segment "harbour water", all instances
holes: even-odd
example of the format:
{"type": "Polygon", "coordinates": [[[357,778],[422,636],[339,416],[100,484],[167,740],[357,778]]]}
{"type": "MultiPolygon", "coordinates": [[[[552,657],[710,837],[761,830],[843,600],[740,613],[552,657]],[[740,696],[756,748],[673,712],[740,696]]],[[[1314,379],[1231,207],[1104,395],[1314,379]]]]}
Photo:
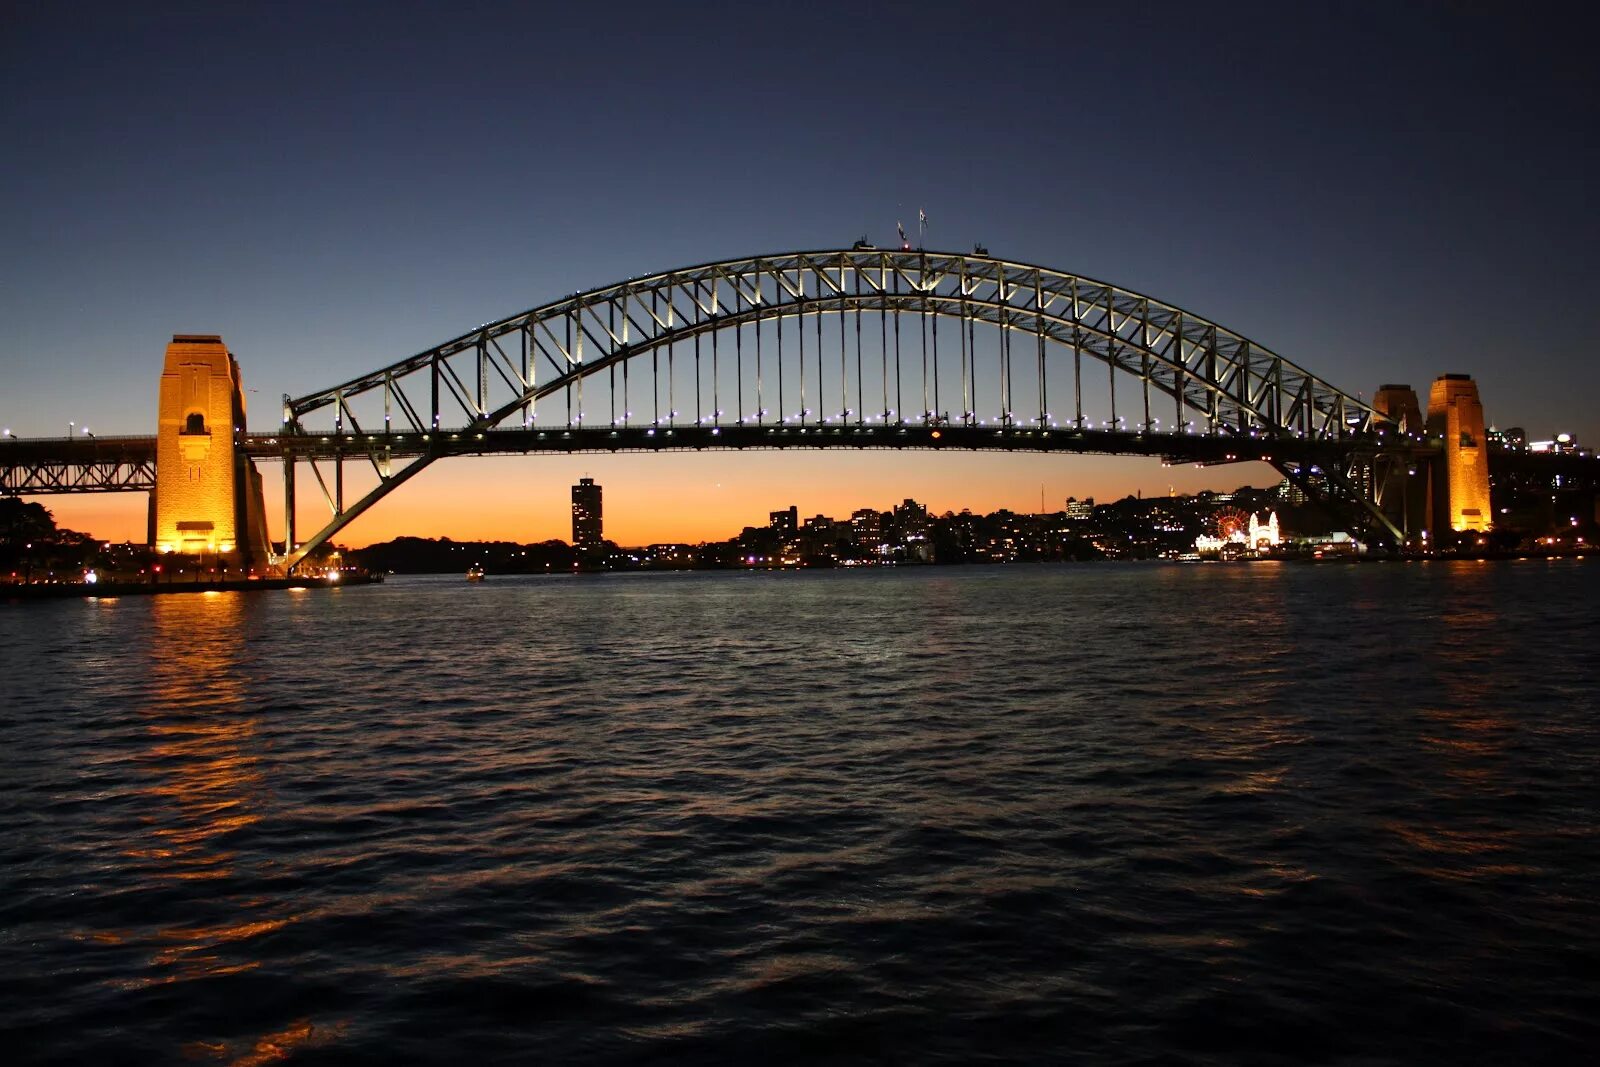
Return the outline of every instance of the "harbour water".
{"type": "Polygon", "coordinates": [[[13,1062],[68,1063],[1273,1063],[1578,1062],[1593,1054],[1600,1026],[1600,561],[1316,566],[1108,564],[819,573],[403,578],[364,588],[0,604],[0,1031],[13,1062]]]}

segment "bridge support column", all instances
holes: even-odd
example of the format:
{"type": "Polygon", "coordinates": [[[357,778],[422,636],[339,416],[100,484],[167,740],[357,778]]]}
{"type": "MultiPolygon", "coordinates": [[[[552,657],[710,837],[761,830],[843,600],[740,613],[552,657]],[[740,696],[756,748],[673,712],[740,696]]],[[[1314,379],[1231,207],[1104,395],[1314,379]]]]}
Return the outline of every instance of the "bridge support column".
{"type": "Polygon", "coordinates": [[[292,452],[286,452],[283,459],[285,510],[285,531],[284,554],[291,555],[296,547],[295,510],[295,458],[292,452]]]}
{"type": "Polygon", "coordinates": [[[1414,438],[1425,430],[1417,392],[1409,384],[1383,384],[1374,395],[1373,406],[1378,412],[1392,420],[1399,435],[1377,459],[1374,465],[1374,496],[1383,513],[1401,530],[1407,543],[1429,528],[1429,491],[1432,457],[1414,447],[1414,438]]]}
{"type": "Polygon", "coordinates": [[[230,565],[245,567],[266,562],[269,554],[260,479],[248,457],[239,452],[235,438],[245,430],[244,402],[237,363],[217,335],[175,335],[167,350],[160,388],[152,545],[162,552],[220,559],[230,565]]]}
{"type": "Polygon", "coordinates": [[[1434,482],[1434,501],[1435,539],[1449,532],[1484,532],[1492,527],[1488,474],[1488,453],[1483,411],[1475,382],[1465,374],[1444,374],[1434,381],[1430,394],[1427,428],[1428,436],[1442,442],[1442,463],[1434,482]]]}

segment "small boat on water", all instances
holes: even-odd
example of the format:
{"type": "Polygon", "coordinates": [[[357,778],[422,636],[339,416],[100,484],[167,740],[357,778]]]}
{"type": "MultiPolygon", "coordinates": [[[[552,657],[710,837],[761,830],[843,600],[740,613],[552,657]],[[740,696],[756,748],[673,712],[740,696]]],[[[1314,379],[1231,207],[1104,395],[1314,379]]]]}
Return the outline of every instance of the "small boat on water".
{"type": "Polygon", "coordinates": [[[485,580],[486,575],[481,565],[473,564],[467,572],[466,577],[467,582],[481,582],[485,580]]]}

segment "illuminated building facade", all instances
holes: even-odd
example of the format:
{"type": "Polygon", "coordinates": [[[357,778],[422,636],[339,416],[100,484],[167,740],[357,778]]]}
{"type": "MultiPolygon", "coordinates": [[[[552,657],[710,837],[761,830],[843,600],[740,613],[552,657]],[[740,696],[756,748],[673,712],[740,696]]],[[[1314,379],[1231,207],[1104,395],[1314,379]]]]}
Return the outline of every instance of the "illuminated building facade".
{"type": "Polygon", "coordinates": [[[1265,520],[1258,520],[1254,512],[1245,517],[1232,509],[1226,509],[1216,517],[1217,530],[1215,534],[1201,534],[1194,541],[1196,553],[1203,557],[1238,558],[1255,555],[1265,555],[1282,543],[1278,517],[1275,511],[1268,512],[1265,520]]]}
{"type": "Polygon", "coordinates": [[[1442,470],[1435,473],[1433,493],[1433,524],[1457,531],[1487,531],[1491,524],[1487,445],[1484,416],[1476,385],[1469,375],[1445,374],[1436,379],[1431,388],[1427,422],[1427,435],[1442,442],[1442,470]]]}
{"type": "Polygon", "coordinates": [[[853,512],[850,523],[854,542],[864,548],[874,549],[881,543],[883,530],[881,513],[871,508],[864,508],[853,512]]]}
{"type": "Polygon", "coordinates": [[[582,548],[599,547],[603,542],[602,501],[602,487],[596,484],[592,478],[584,477],[571,488],[572,528],[572,540],[574,545],[582,548]]]}
{"type": "Polygon", "coordinates": [[[213,557],[243,566],[266,562],[270,554],[260,476],[248,458],[235,449],[235,435],[245,430],[245,410],[238,365],[218,335],[177,335],[168,346],[160,388],[157,448],[156,487],[152,496],[152,543],[159,551],[213,557]]]}
{"type": "Polygon", "coordinates": [[[1281,542],[1278,517],[1275,512],[1271,512],[1265,522],[1258,522],[1254,513],[1250,518],[1248,537],[1248,545],[1257,551],[1278,546],[1281,542]]]}

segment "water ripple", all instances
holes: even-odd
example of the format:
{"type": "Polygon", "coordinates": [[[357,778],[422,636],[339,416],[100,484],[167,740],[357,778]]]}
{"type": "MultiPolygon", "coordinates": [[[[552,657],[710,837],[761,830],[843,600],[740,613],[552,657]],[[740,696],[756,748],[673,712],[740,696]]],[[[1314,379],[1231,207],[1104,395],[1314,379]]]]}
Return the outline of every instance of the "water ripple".
{"type": "Polygon", "coordinates": [[[1591,963],[1600,953],[1596,631],[1600,567],[1579,564],[1261,567],[1069,566],[858,573],[497,579],[469,591],[456,579],[412,579],[323,593],[161,597],[0,607],[0,1024],[23,1061],[254,1064],[279,1062],[886,1063],[1362,1063],[1575,1061],[1592,1055],[1600,1009],[1591,963]]]}

